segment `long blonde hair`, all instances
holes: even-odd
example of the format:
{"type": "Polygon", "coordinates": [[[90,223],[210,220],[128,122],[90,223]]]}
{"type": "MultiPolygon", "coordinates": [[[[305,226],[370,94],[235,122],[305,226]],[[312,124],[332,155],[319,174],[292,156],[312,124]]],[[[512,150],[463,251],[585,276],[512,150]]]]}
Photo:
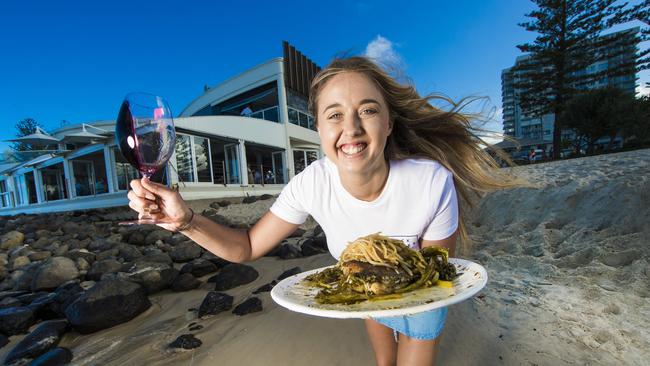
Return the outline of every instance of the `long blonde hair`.
{"type": "MultiPolygon", "coordinates": [[[[320,93],[325,85],[333,76],[346,72],[357,72],[365,75],[377,85],[388,105],[390,120],[392,124],[392,132],[388,138],[384,153],[386,160],[398,160],[415,157],[431,159],[437,161],[453,173],[455,186],[460,198],[459,209],[465,204],[471,207],[477,198],[490,191],[514,186],[521,183],[500,171],[498,162],[482,148],[489,145],[479,137],[480,128],[473,127],[471,122],[476,116],[462,111],[467,101],[456,103],[447,98],[435,95],[421,97],[413,86],[400,84],[379,66],[366,57],[354,56],[335,59],[315,76],[310,87],[309,109],[318,124],[317,104],[320,93]],[[430,100],[442,100],[453,107],[449,110],[442,110],[429,103],[430,100]]],[[[462,244],[469,244],[469,239],[464,221],[464,214],[461,209],[459,220],[459,232],[462,244]]],[[[507,157],[497,149],[491,150],[508,162],[507,157]]]]}

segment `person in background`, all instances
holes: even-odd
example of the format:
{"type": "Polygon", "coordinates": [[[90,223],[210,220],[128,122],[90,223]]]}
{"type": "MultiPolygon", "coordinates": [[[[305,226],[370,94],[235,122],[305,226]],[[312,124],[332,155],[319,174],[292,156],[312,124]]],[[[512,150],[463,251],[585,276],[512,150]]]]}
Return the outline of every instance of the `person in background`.
{"type": "Polygon", "coordinates": [[[250,104],[247,104],[245,108],[241,111],[240,115],[242,116],[246,116],[247,117],[254,113],[253,112],[250,104]]]}

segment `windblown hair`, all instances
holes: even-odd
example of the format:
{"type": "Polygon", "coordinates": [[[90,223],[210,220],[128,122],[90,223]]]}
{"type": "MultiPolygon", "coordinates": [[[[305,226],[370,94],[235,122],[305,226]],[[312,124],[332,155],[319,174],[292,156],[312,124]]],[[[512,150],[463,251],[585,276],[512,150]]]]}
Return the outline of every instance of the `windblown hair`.
{"type": "MultiPolygon", "coordinates": [[[[317,104],[320,93],[329,80],[336,75],[347,72],[356,72],[365,75],[376,84],[388,105],[390,121],[392,125],[392,132],[388,138],[384,153],[386,160],[398,160],[410,158],[424,158],[437,161],[453,173],[455,187],[461,200],[459,204],[459,232],[462,244],[469,244],[461,202],[471,207],[476,199],[490,191],[516,186],[519,182],[500,171],[498,162],[482,148],[490,145],[478,137],[482,129],[473,127],[471,123],[478,116],[462,112],[467,103],[467,99],[457,103],[447,98],[437,95],[420,96],[414,86],[400,84],[379,66],[366,57],[354,56],[335,59],[315,76],[310,87],[309,109],[318,124],[317,104]],[[448,110],[443,110],[433,106],[429,100],[444,101],[452,107],[448,110]]],[[[499,149],[492,149],[505,160],[510,161],[499,149]]]]}

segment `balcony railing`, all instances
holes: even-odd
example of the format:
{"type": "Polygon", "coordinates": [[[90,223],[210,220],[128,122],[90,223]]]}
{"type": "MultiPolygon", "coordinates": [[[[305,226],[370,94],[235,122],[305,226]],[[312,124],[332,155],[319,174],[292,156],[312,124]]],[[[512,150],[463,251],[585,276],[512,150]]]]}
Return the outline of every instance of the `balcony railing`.
{"type": "Polygon", "coordinates": [[[265,165],[259,164],[248,164],[248,184],[258,184],[262,185],[267,184],[285,184],[285,174],[283,169],[275,169],[275,172],[272,166],[265,165]]]}
{"type": "Polygon", "coordinates": [[[296,125],[309,129],[316,130],[313,117],[303,112],[293,108],[288,107],[288,112],[289,122],[296,125]]]}

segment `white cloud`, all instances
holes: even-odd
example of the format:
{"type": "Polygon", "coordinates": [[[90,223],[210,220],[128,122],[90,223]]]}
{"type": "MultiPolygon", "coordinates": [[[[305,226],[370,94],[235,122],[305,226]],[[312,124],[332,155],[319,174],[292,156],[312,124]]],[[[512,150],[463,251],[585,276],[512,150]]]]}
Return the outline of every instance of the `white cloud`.
{"type": "Polygon", "coordinates": [[[401,72],[404,67],[404,62],[401,56],[394,50],[394,43],[378,34],[377,37],[366,46],[365,56],[370,58],[389,71],[397,70],[401,72]]]}

